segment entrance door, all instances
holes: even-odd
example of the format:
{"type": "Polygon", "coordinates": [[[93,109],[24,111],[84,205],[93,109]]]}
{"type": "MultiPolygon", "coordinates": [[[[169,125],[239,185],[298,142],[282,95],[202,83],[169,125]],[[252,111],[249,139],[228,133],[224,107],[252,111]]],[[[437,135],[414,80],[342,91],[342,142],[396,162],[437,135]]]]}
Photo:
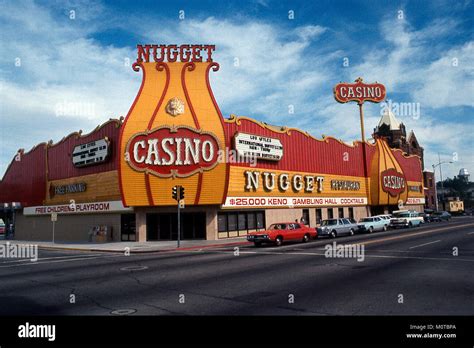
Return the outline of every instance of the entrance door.
{"type": "MultiPolygon", "coordinates": [[[[147,241],[166,240],[177,240],[177,213],[152,213],[147,215],[147,241]]],[[[206,239],[206,213],[197,212],[195,213],[181,213],[180,223],[181,225],[181,240],[206,239]]]]}
{"type": "Polygon", "coordinates": [[[122,214],[121,217],[121,241],[136,241],[136,231],[135,214],[122,214]]]}

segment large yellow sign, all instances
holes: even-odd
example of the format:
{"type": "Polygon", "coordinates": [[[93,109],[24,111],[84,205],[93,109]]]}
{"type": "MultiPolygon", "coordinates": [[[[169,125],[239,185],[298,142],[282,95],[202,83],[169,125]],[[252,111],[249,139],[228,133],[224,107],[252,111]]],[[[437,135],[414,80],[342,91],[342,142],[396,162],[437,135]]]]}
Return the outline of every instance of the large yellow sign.
{"type": "Polygon", "coordinates": [[[171,197],[172,187],[181,184],[186,190],[186,204],[221,204],[223,200],[227,176],[227,164],[217,161],[217,152],[225,147],[223,120],[211,90],[209,82],[209,70],[217,71],[220,66],[208,57],[207,61],[167,62],[150,62],[142,47],[134,67],[134,71],[143,70],[143,79],[140,89],[123,125],[120,140],[120,162],[119,175],[123,204],[129,206],[147,206],[172,205],[176,203],[171,197]]]}

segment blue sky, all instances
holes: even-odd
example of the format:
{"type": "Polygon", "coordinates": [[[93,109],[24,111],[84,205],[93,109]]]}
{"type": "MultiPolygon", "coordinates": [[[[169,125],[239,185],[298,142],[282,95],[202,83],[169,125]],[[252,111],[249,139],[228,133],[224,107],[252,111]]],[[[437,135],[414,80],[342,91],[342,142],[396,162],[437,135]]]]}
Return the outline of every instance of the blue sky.
{"type": "MultiPolygon", "coordinates": [[[[224,115],[234,114],[250,116],[274,124],[299,127],[319,137],[323,134],[335,136],[349,142],[360,138],[357,104],[340,105],[332,96],[332,87],[340,81],[352,81],[360,75],[368,82],[379,81],[387,86],[387,98],[394,103],[408,103],[421,112],[398,113],[397,118],[414,131],[425,151],[425,167],[430,168],[440,151],[442,159],[456,162],[443,167],[444,174],[453,177],[462,166],[474,172],[473,138],[474,128],[474,45],[473,32],[474,4],[470,1],[188,1],[0,1],[0,177],[19,148],[29,149],[37,143],[51,139],[56,142],[69,133],[81,129],[86,133],[110,118],[126,115],[139,87],[142,74],[131,71],[130,63],[136,58],[136,43],[207,43],[216,45],[215,60],[221,64],[220,71],[210,75],[217,101],[224,115]],[[184,11],[184,19],[180,19],[180,11],[184,11]],[[288,18],[291,10],[295,18],[288,18]]],[[[366,103],[365,107],[366,135],[368,138],[381,117],[382,105],[366,103]]]]}

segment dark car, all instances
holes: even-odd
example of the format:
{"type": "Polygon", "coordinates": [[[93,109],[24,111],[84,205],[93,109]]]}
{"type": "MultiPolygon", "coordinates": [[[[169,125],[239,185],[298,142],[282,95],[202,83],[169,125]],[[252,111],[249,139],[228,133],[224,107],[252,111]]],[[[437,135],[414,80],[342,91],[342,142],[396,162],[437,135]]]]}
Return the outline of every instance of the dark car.
{"type": "Polygon", "coordinates": [[[430,215],[434,222],[435,221],[449,221],[451,218],[451,214],[445,211],[437,211],[430,215]]]}

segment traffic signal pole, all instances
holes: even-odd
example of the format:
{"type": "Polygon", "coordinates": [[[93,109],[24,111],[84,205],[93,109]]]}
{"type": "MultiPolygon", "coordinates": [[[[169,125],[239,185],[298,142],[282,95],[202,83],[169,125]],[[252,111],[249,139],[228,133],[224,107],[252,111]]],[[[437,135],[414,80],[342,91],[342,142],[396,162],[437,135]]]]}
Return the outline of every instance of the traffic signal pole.
{"type": "Polygon", "coordinates": [[[180,222],[180,216],[181,204],[183,204],[183,209],[184,207],[184,195],[185,191],[183,186],[179,185],[177,185],[172,188],[172,198],[177,201],[178,208],[177,217],[178,218],[177,225],[178,232],[177,239],[177,248],[181,247],[180,246],[180,234],[181,229],[180,222]]]}

